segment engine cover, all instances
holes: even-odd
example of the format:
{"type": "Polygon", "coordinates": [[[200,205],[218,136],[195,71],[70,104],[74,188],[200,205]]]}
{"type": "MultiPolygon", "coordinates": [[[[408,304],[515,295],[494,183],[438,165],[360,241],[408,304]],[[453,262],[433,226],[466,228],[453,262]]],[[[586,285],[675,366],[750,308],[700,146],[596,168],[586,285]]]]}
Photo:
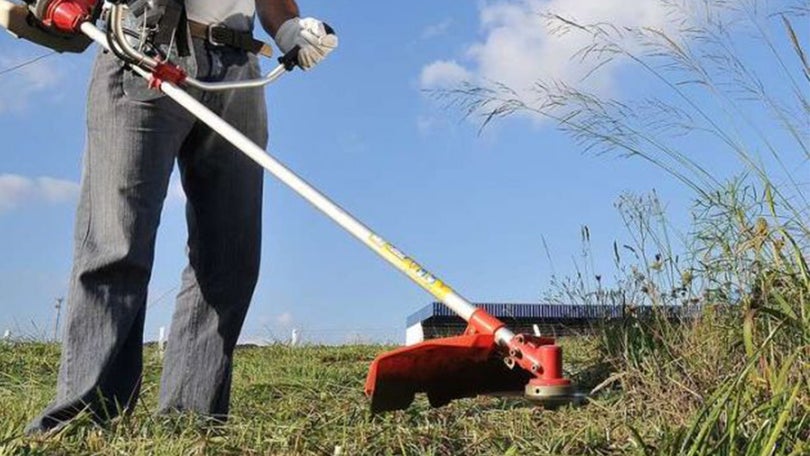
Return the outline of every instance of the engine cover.
{"type": "Polygon", "coordinates": [[[55,30],[62,33],[71,34],[80,34],[79,28],[81,23],[92,20],[97,0],[24,0],[29,4],[29,8],[34,16],[38,20],[50,30],[55,30]]]}
{"type": "Polygon", "coordinates": [[[95,1],[81,0],[74,2],[63,0],[41,0],[31,3],[28,7],[5,0],[0,0],[0,25],[14,36],[54,50],[58,52],[80,53],[86,50],[92,42],[89,38],[78,32],[77,28],[83,21],[92,19],[95,1]],[[43,13],[42,20],[37,14],[37,9],[43,13]]]}

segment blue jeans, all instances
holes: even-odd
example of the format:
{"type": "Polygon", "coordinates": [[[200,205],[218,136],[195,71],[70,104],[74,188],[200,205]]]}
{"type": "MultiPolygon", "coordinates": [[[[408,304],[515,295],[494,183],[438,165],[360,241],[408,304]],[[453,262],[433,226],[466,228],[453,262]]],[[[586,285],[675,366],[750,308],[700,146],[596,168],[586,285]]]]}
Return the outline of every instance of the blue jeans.
{"type": "MultiPolygon", "coordinates": [[[[187,199],[188,265],[183,273],[169,337],[160,387],[159,412],[188,411],[224,418],[228,413],[233,353],[257,280],[259,268],[263,172],[261,168],[167,97],[149,93],[114,57],[101,53],[96,59],[89,91],[88,110],[88,141],[85,153],[80,198],[76,219],[74,260],[55,401],[27,427],[30,433],[58,427],[85,410],[99,423],[132,409],[137,402],[142,376],[142,345],[148,286],[152,269],[156,236],[174,162],[178,164],[187,199]]],[[[262,89],[191,94],[262,147],[267,144],[267,113],[262,89]]],[[[193,41],[198,78],[210,81],[239,80],[261,76],[256,57],[230,48],[210,48],[198,40],[193,41]]]]}

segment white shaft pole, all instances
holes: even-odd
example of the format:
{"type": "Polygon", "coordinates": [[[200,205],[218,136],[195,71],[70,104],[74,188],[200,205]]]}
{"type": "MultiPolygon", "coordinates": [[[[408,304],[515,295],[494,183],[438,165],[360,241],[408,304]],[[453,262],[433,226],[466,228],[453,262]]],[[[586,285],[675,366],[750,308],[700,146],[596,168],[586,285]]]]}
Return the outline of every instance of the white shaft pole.
{"type": "MultiPolygon", "coordinates": [[[[164,93],[190,112],[257,163],[293,190],[363,243],[446,305],[467,322],[477,308],[412,259],[406,256],[392,245],[377,235],[359,221],[270,155],[263,149],[177,86],[164,80],[159,87],[164,93]]],[[[105,34],[93,25],[86,23],[81,26],[82,32],[109,50],[105,34]]],[[[498,340],[511,336],[511,332],[499,331],[498,340]]],[[[152,78],[147,71],[135,68],[143,77],[152,78]]]]}
{"type": "Polygon", "coordinates": [[[476,308],[444,283],[369,229],[359,221],[270,155],[244,135],[185,92],[171,83],[163,82],[160,87],[163,92],[189,111],[277,178],[358,239],[449,307],[467,321],[476,308]]]}

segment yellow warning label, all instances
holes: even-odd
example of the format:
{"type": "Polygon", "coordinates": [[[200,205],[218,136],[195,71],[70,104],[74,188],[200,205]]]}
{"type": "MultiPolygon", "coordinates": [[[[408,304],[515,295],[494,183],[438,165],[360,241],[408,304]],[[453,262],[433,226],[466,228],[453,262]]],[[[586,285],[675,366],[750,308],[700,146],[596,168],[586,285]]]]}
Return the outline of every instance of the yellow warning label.
{"type": "Polygon", "coordinates": [[[390,262],[438,299],[443,300],[452,290],[449,286],[437,278],[415,261],[405,255],[395,247],[378,236],[372,235],[370,240],[375,250],[390,262]]]}

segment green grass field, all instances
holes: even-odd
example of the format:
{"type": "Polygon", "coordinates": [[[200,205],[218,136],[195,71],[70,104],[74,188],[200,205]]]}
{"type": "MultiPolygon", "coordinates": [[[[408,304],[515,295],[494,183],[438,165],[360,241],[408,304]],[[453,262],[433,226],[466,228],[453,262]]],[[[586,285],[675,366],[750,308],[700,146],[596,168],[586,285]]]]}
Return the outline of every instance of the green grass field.
{"type": "MultiPolygon", "coordinates": [[[[231,420],[224,426],[211,426],[193,417],[157,418],[150,413],[155,407],[160,364],[158,351],[147,347],[143,397],[135,414],[102,429],[81,421],[50,438],[27,439],[21,436],[25,423],[52,398],[58,359],[58,346],[28,343],[0,345],[0,454],[335,454],[337,446],[346,454],[607,454],[635,449],[627,424],[633,425],[653,437],[668,424],[653,412],[629,415],[619,396],[603,398],[585,407],[551,412],[529,406],[520,400],[487,398],[461,400],[441,409],[431,409],[422,396],[409,410],[371,417],[362,388],[370,361],[387,347],[375,346],[313,347],[292,348],[281,346],[239,349],[236,358],[231,420]]],[[[571,365],[593,365],[597,356],[592,343],[582,341],[568,348],[571,365]]]]}
{"type": "Polygon", "coordinates": [[[225,425],[215,425],[196,416],[154,417],[160,366],[160,356],[155,347],[146,347],[143,393],[136,412],[101,429],[83,418],[50,437],[27,438],[22,435],[25,424],[52,398],[59,353],[56,345],[26,343],[0,344],[0,454],[151,454],[174,455],[205,454],[340,454],[481,455],[612,454],[777,454],[810,455],[810,382],[807,377],[808,354],[804,347],[776,372],[759,371],[755,363],[747,363],[745,351],[735,338],[741,333],[729,325],[737,316],[734,312],[684,324],[630,320],[602,331],[601,337],[562,339],[569,374],[585,389],[598,389],[586,406],[548,411],[520,400],[486,397],[461,400],[434,410],[422,396],[406,411],[371,416],[363,390],[368,364],[389,346],[296,347],[238,348],[235,365],[231,420],[225,425]],[[660,344],[664,327],[678,344],[660,344]]]}

